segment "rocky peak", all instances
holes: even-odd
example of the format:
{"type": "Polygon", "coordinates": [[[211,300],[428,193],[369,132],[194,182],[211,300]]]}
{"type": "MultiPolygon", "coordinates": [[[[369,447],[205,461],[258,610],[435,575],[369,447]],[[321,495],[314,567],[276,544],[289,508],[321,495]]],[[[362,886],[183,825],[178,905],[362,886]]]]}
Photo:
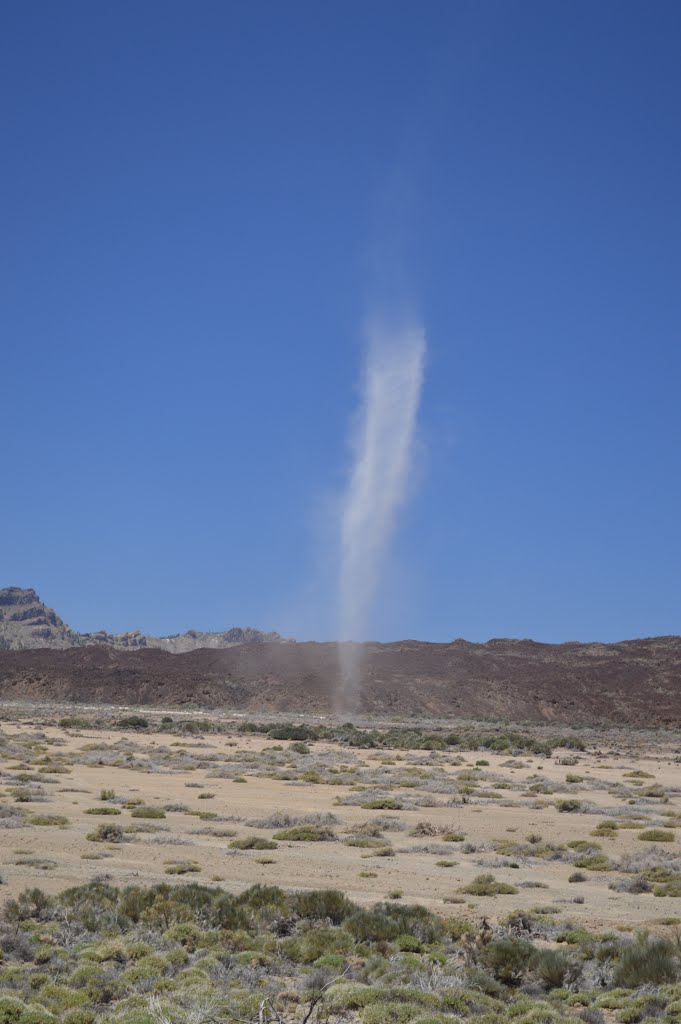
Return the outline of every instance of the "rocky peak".
{"type": "Polygon", "coordinates": [[[33,588],[8,587],[0,590],[0,648],[11,649],[26,649],[42,647],[65,648],[79,645],[78,635],[66,625],[52,609],[43,604],[33,588]]]}
{"type": "Polygon", "coordinates": [[[203,648],[224,648],[244,644],[283,641],[278,633],[265,633],[256,629],[236,627],[223,632],[209,633],[192,630],[177,635],[160,638],[143,634],[139,630],[118,634],[111,634],[103,630],[91,633],[78,633],[63,622],[61,618],[41,601],[36,591],[31,588],[9,587],[0,590],[0,649],[15,650],[38,648],[62,649],[96,645],[120,649],[159,648],[176,654],[203,648]]]}

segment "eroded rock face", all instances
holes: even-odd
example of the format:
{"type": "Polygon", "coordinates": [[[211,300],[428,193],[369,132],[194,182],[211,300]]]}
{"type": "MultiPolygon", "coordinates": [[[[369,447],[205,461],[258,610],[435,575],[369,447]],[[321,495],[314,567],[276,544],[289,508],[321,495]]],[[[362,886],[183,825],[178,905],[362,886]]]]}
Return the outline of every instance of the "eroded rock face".
{"type": "Polygon", "coordinates": [[[8,587],[0,591],[0,648],[16,650],[48,647],[55,649],[64,649],[80,645],[78,634],[65,624],[54,611],[43,604],[33,588],[8,587]]]}
{"type": "Polygon", "coordinates": [[[204,648],[222,649],[237,645],[267,642],[279,642],[283,639],[276,633],[265,633],[253,628],[233,628],[224,632],[208,633],[192,630],[172,636],[161,638],[143,634],[138,630],[113,635],[103,630],[90,633],[79,633],[66,625],[52,609],[43,604],[33,588],[8,587],[0,590],[0,650],[22,650],[42,648],[61,649],[98,645],[118,649],[157,648],[173,653],[182,653],[204,648]]]}

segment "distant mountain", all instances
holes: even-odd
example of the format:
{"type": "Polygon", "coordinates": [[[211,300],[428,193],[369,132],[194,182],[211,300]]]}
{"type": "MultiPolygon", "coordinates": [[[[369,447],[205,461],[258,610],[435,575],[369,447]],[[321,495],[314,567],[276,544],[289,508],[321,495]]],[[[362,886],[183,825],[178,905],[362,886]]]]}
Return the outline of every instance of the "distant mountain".
{"type": "Polygon", "coordinates": [[[266,642],[283,642],[283,638],[276,632],[265,633],[253,628],[233,628],[224,632],[210,633],[193,630],[165,637],[156,637],[143,634],[138,630],[120,634],[111,634],[105,631],[90,633],[78,633],[67,625],[55,612],[41,601],[35,590],[28,588],[9,587],[0,590],[0,650],[57,649],[61,650],[91,646],[103,646],[115,649],[159,649],[174,653],[183,653],[203,648],[223,649],[243,644],[254,644],[266,642]]]}

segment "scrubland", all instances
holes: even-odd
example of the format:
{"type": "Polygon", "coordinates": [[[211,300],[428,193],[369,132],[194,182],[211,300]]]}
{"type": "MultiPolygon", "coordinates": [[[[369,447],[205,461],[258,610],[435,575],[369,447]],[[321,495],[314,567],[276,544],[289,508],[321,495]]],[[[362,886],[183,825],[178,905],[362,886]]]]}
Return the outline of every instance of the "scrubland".
{"type": "Polygon", "coordinates": [[[681,1021],[681,750],[674,734],[457,722],[344,725],[310,720],[289,722],[155,712],[0,707],[0,1024],[90,1024],[98,1020],[128,1024],[207,1024],[214,1021],[347,1021],[377,1024],[592,1022],[681,1021]]]}

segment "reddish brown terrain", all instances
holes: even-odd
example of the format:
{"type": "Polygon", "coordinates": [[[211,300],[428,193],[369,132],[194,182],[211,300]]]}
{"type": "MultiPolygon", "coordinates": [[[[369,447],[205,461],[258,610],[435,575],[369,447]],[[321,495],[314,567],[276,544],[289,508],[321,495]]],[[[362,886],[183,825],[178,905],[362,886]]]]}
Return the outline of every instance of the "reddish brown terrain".
{"type": "MultiPolygon", "coordinates": [[[[464,716],[511,721],[553,721],[574,724],[610,723],[648,726],[681,724],[681,637],[660,637],[612,644],[577,644],[548,645],[522,640],[494,640],[482,645],[459,640],[444,645],[412,641],[363,645],[361,696],[358,711],[386,715],[464,716]]],[[[144,705],[214,707],[247,712],[332,713],[339,680],[338,649],[334,643],[247,643],[221,650],[201,649],[177,655],[154,649],[124,651],[96,645],[63,650],[0,651],[0,699],[144,705]]]]}

